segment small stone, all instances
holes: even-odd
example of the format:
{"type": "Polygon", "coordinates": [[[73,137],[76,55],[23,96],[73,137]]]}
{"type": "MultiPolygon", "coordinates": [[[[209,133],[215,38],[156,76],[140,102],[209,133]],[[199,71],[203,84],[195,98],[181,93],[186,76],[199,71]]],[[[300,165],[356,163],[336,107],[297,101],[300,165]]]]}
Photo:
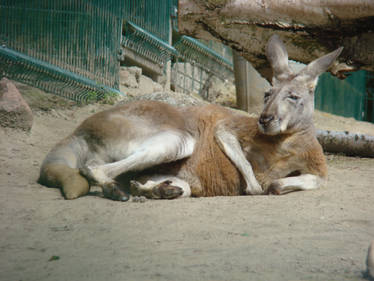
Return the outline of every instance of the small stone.
{"type": "Polygon", "coordinates": [[[145,203],[147,199],[145,198],[147,197],[141,196],[139,198],[139,202],[141,203],[145,203]]]}
{"type": "Polygon", "coordinates": [[[132,198],[132,202],[139,203],[145,203],[147,199],[145,198],[147,197],[141,196],[133,196],[132,198]]]}

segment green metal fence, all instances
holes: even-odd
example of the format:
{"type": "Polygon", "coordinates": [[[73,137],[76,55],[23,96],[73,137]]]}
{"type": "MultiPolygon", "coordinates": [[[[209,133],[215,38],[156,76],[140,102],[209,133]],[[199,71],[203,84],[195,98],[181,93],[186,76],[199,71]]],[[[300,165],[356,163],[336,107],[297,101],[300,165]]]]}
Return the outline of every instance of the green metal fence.
{"type": "Polygon", "coordinates": [[[154,36],[167,43],[169,43],[170,27],[170,17],[172,10],[172,0],[125,0],[123,4],[123,18],[127,21],[129,21],[135,24],[150,33],[154,36]]]}
{"type": "Polygon", "coordinates": [[[176,54],[175,49],[170,45],[171,31],[171,17],[173,1],[169,0],[160,1],[154,0],[125,0],[124,3],[123,13],[124,23],[124,36],[122,40],[122,46],[142,56],[148,60],[159,65],[159,66],[164,67],[165,63],[170,60],[172,56],[176,54]]]}
{"type": "Polygon", "coordinates": [[[163,67],[166,62],[174,58],[174,62],[190,64],[192,72],[181,70],[179,74],[185,76],[185,82],[189,79],[200,89],[205,85],[206,80],[215,75],[223,79],[232,73],[232,62],[200,42],[187,36],[180,36],[173,47],[170,43],[172,28],[171,23],[176,28],[177,24],[176,13],[178,0],[167,0],[163,1],[151,0],[66,0],[62,1],[48,0],[1,0],[0,5],[0,75],[17,80],[70,99],[77,100],[98,99],[110,92],[119,93],[119,59],[121,55],[121,44],[147,59],[163,67]]]}
{"type": "Polygon", "coordinates": [[[182,36],[174,45],[180,56],[188,61],[193,62],[200,65],[204,69],[223,79],[229,75],[233,72],[233,67],[232,63],[212,50],[202,43],[197,40],[187,36],[182,36]]]}
{"type": "Polygon", "coordinates": [[[365,120],[366,114],[367,95],[366,90],[366,83],[367,71],[359,71],[352,74],[344,80],[340,80],[327,73],[321,75],[316,89],[315,104],[316,109],[335,114],[347,117],[352,117],[358,120],[365,120]]]}
{"type": "Polygon", "coordinates": [[[2,46],[0,54],[0,64],[2,75],[75,100],[91,99],[94,94],[98,98],[109,91],[118,93],[119,81],[119,63],[118,58],[120,47],[122,24],[122,0],[93,0],[89,1],[81,0],[67,0],[63,1],[47,0],[1,0],[0,5],[0,45],[2,46]]]}
{"type": "Polygon", "coordinates": [[[366,101],[365,120],[374,123],[374,72],[367,72],[366,75],[367,79],[366,80],[366,86],[367,96],[366,101]]]}
{"type": "Polygon", "coordinates": [[[124,11],[124,36],[122,40],[122,45],[126,48],[163,67],[168,60],[173,59],[172,83],[180,90],[184,92],[193,91],[200,92],[209,83],[209,79],[214,75],[224,79],[232,75],[233,70],[232,61],[231,49],[227,48],[222,48],[222,44],[215,44],[208,41],[203,43],[188,36],[176,36],[173,45],[169,44],[172,30],[172,27],[177,34],[177,14],[178,0],[157,1],[153,0],[126,0],[124,11]],[[222,54],[218,53],[217,50],[223,50],[222,54]]]}
{"type": "MultiPolygon", "coordinates": [[[[174,82],[176,88],[185,92],[194,91],[204,95],[203,91],[207,88],[213,75],[223,80],[233,78],[233,70],[232,57],[227,59],[201,42],[188,36],[182,36],[173,44],[178,53],[173,64],[172,79],[174,82]]],[[[214,47],[218,50],[224,50],[225,48],[221,43],[220,47],[217,43],[214,47]]]]}
{"type": "Polygon", "coordinates": [[[122,45],[127,48],[131,50],[153,62],[163,66],[172,56],[177,54],[175,48],[146,30],[135,24],[127,20],[124,30],[124,35],[122,39],[122,45]]]}

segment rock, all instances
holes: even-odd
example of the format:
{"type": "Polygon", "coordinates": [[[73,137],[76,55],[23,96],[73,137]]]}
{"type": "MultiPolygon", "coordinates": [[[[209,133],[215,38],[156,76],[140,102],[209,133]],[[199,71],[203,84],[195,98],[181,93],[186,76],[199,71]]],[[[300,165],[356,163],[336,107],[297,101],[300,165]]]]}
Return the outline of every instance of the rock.
{"type": "Polygon", "coordinates": [[[164,90],[164,88],[161,84],[154,82],[153,87],[153,91],[156,92],[160,92],[164,90]]]}
{"type": "Polygon", "coordinates": [[[139,89],[141,94],[149,94],[155,92],[155,85],[156,83],[150,78],[146,76],[142,75],[139,80],[139,89]]]}
{"type": "Polygon", "coordinates": [[[121,67],[119,75],[120,75],[120,84],[126,87],[131,88],[137,88],[139,87],[138,83],[138,79],[136,77],[133,73],[129,71],[129,68],[125,67],[121,67]]]}
{"type": "Polygon", "coordinates": [[[148,94],[163,91],[163,87],[161,84],[154,81],[150,78],[142,74],[142,69],[138,67],[133,66],[131,67],[121,67],[120,72],[120,91],[127,95],[134,96],[148,94]]]}
{"type": "Polygon", "coordinates": [[[371,280],[374,280],[374,240],[373,240],[370,245],[368,250],[367,261],[367,273],[371,280]]]}
{"type": "Polygon", "coordinates": [[[134,75],[138,83],[139,81],[139,80],[142,75],[142,68],[141,68],[134,66],[130,66],[132,67],[127,67],[127,71],[128,70],[130,74],[134,75]]]}
{"type": "Polygon", "coordinates": [[[0,125],[4,127],[18,128],[25,130],[30,130],[32,126],[33,122],[33,116],[32,112],[30,108],[16,87],[11,81],[6,78],[2,78],[0,81],[0,125]]]}
{"type": "Polygon", "coordinates": [[[228,81],[222,81],[221,79],[217,78],[213,78],[212,80],[211,87],[209,87],[208,93],[206,99],[210,102],[218,104],[225,106],[234,107],[236,107],[236,91],[235,86],[232,82],[228,81]]]}

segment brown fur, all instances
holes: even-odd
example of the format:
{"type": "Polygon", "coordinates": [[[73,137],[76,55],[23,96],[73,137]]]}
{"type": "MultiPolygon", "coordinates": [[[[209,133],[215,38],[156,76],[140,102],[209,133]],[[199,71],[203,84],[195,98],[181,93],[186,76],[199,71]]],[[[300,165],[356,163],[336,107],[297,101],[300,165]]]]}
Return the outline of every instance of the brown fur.
{"type": "MultiPolygon", "coordinates": [[[[58,144],[52,151],[57,151],[57,155],[73,158],[72,151],[68,150],[58,151],[59,147],[66,147],[72,137],[83,137],[91,150],[102,149],[110,137],[117,136],[121,128],[126,127],[125,119],[120,119],[111,118],[110,115],[129,108],[132,114],[150,115],[152,120],[159,118],[166,118],[163,126],[176,126],[177,128],[194,132],[197,140],[193,154],[189,158],[166,164],[151,170],[152,173],[162,173],[173,174],[190,183],[192,195],[196,197],[217,196],[230,196],[243,194],[243,179],[238,170],[222,150],[215,139],[215,131],[218,124],[223,123],[237,136],[244,152],[249,145],[253,148],[246,155],[252,166],[257,179],[265,191],[273,180],[284,177],[295,172],[315,174],[325,178],[327,174],[325,159],[321,147],[311,131],[294,134],[268,136],[258,132],[257,119],[216,105],[210,105],[199,107],[191,107],[179,111],[171,106],[157,102],[145,102],[142,104],[128,105],[96,114],[86,120],[77,128],[73,134],[58,144]]],[[[69,199],[78,197],[87,193],[89,189],[88,181],[79,174],[79,169],[71,168],[62,163],[57,163],[43,165],[39,182],[47,186],[62,187],[65,197],[69,199]]]]}
{"type": "Polygon", "coordinates": [[[274,180],[303,173],[308,173],[320,176],[325,179],[327,175],[327,168],[322,148],[314,136],[313,128],[299,133],[270,136],[265,135],[259,132],[257,124],[257,118],[234,112],[222,107],[214,105],[209,105],[202,107],[190,108],[189,116],[194,116],[193,122],[197,124],[198,138],[194,152],[189,158],[177,163],[168,163],[167,167],[157,171],[171,173],[185,180],[190,183],[192,195],[196,197],[219,196],[231,196],[243,194],[243,183],[242,178],[238,170],[223,152],[216,141],[214,135],[217,124],[223,122],[236,134],[244,151],[247,146],[252,146],[251,152],[247,153],[247,158],[251,164],[257,179],[266,193],[270,185],[274,180]],[[194,177],[199,178],[199,184],[194,184],[194,177]]]}
{"type": "MultiPolygon", "coordinates": [[[[153,101],[141,101],[119,107],[94,115],[82,123],[73,134],[54,148],[47,156],[42,165],[40,178],[46,185],[61,186],[66,198],[75,198],[88,192],[87,181],[78,173],[78,169],[88,179],[101,185],[103,189],[118,189],[114,178],[132,171],[152,172],[176,176],[191,185],[192,196],[236,195],[243,194],[261,194],[272,188],[278,193],[319,188],[321,179],[326,178],[327,172],[325,160],[321,147],[316,139],[312,121],[314,95],[313,90],[319,75],[328,69],[340,54],[342,47],[312,62],[295,75],[288,65],[288,55],[284,45],[278,36],[274,35],[270,39],[266,48],[266,54],[274,73],[273,86],[264,96],[264,109],[259,119],[249,117],[215,105],[209,105],[200,107],[178,108],[162,103],[153,101]],[[83,181],[82,188],[75,183],[83,181]]],[[[115,200],[123,200],[122,196],[108,196],[115,200]]]]}
{"type": "Polygon", "coordinates": [[[189,170],[199,178],[201,187],[191,186],[192,196],[219,196],[238,195],[243,194],[241,186],[241,176],[239,172],[233,164],[223,152],[215,140],[215,126],[232,114],[226,109],[212,105],[198,108],[196,118],[199,136],[194,152],[184,163],[183,169],[189,170]]]}

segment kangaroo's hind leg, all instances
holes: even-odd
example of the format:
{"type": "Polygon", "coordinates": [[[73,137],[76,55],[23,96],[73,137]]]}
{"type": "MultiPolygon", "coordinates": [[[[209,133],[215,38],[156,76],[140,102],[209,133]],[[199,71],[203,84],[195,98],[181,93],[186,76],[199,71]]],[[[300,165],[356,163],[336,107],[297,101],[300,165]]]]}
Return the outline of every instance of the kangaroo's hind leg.
{"type": "Polygon", "coordinates": [[[100,165],[89,165],[81,169],[81,173],[100,186],[109,190],[113,188],[117,185],[114,179],[121,174],[131,171],[141,171],[159,164],[166,163],[182,159],[191,155],[194,149],[195,141],[191,135],[180,131],[169,130],[167,131],[163,131],[144,140],[134,140],[133,143],[135,148],[130,152],[128,156],[121,160],[116,162],[100,165]]]}
{"type": "Polygon", "coordinates": [[[84,167],[80,169],[80,174],[85,176],[86,180],[88,180],[88,181],[91,186],[98,185],[102,188],[102,190],[104,197],[109,198],[116,201],[128,201],[130,197],[128,193],[121,189],[120,185],[115,181],[109,181],[101,184],[97,182],[96,181],[96,180],[89,176],[87,176],[88,172],[87,171],[87,167],[93,166],[97,166],[106,164],[104,160],[102,159],[97,155],[94,154],[90,156],[93,158],[88,159],[84,167]]]}

